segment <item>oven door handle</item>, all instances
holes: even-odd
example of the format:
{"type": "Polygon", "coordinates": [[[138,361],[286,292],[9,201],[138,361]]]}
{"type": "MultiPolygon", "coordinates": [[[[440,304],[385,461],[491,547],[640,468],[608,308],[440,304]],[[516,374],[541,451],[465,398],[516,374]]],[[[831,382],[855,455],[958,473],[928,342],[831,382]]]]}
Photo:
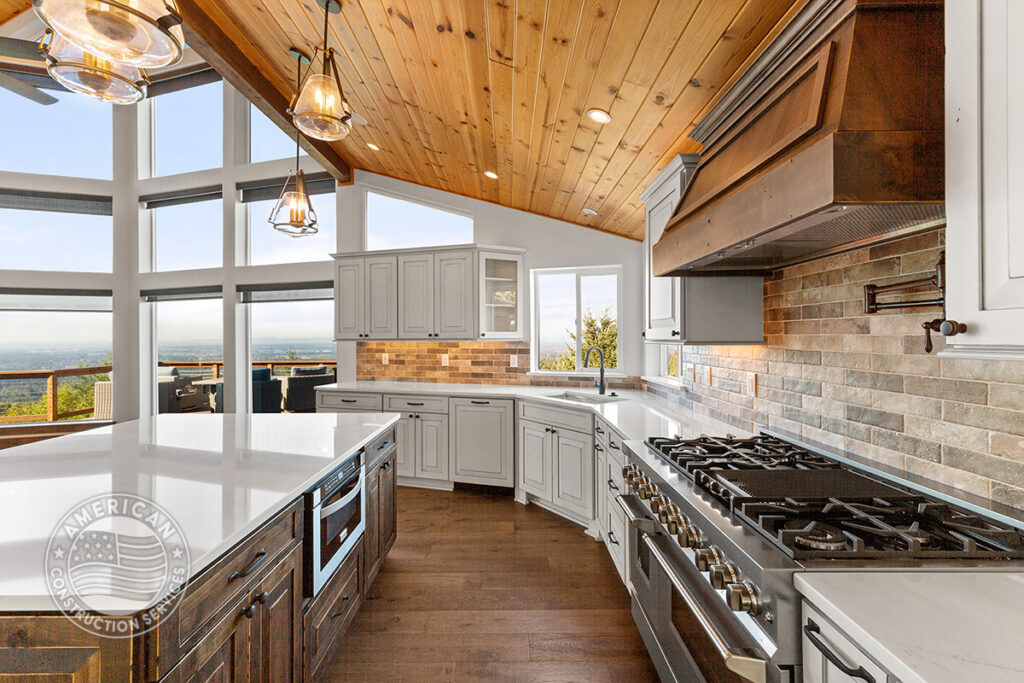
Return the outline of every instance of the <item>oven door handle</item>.
{"type": "Polygon", "coordinates": [[[352,501],[356,496],[360,495],[362,488],[363,473],[361,469],[356,484],[351,491],[338,501],[321,507],[319,516],[321,520],[325,519],[344,507],[352,501]]]}
{"type": "Polygon", "coordinates": [[[754,683],[766,683],[767,679],[768,664],[766,660],[738,652],[731,648],[700,603],[687,586],[685,580],[674,570],[655,537],[643,533],[642,540],[691,610],[723,661],[727,669],[754,683]]]}
{"type": "Polygon", "coordinates": [[[634,527],[647,534],[655,534],[658,530],[658,524],[652,519],[646,516],[633,495],[621,494],[616,496],[615,500],[625,514],[629,525],[634,527]]]}

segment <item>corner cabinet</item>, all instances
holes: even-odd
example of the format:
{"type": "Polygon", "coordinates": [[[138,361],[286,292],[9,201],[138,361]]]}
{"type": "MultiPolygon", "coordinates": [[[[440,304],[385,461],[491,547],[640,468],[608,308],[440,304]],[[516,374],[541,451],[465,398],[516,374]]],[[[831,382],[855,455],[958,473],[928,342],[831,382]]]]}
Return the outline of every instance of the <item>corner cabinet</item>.
{"type": "Polygon", "coordinates": [[[1024,357],[1024,197],[1019,190],[1024,183],[1024,101],[1024,46],[1017,36],[1024,30],[1024,4],[1016,0],[947,0],[945,7],[946,41],[945,65],[947,257],[947,317],[966,324],[968,331],[948,339],[945,354],[960,355],[971,353],[1024,357]]]}
{"type": "Polygon", "coordinates": [[[645,276],[644,281],[645,341],[659,343],[705,344],[763,344],[763,278],[759,276],[707,276],[703,275],[656,277],[653,272],[653,248],[660,238],[669,220],[674,213],[689,179],[693,175],[700,158],[698,154],[679,154],[640,196],[645,205],[645,276]]]}
{"type": "Polygon", "coordinates": [[[431,340],[524,339],[522,330],[524,282],[522,249],[469,244],[427,249],[408,249],[335,255],[335,340],[431,340]]]}

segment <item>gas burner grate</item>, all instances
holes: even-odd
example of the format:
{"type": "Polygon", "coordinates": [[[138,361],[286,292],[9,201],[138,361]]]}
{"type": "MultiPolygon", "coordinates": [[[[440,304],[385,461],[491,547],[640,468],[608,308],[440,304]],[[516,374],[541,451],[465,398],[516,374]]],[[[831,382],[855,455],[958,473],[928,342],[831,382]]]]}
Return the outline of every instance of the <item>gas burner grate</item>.
{"type": "Polygon", "coordinates": [[[765,435],[745,439],[729,438],[721,439],[702,435],[695,439],[675,439],[660,437],[650,437],[646,443],[674,468],[688,478],[701,483],[700,473],[711,471],[730,470],[767,470],[826,469],[839,468],[839,463],[777,438],[765,435]]]}

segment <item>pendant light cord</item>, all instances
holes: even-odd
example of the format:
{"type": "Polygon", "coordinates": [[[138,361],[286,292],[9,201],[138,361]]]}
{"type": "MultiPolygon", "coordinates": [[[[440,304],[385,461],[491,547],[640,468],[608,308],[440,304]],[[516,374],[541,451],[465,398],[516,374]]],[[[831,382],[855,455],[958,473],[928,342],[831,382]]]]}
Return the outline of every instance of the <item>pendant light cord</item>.
{"type": "MultiPolygon", "coordinates": [[[[301,53],[297,53],[296,57],[297,61],[297,94],[301,92],[302,78],[302,57],[301,53]]],[[[301,133],[298,127],[296,125],[296,145],[295,162],[296,174],[299,168],[300,146],[300,137],[301,133]]]]}

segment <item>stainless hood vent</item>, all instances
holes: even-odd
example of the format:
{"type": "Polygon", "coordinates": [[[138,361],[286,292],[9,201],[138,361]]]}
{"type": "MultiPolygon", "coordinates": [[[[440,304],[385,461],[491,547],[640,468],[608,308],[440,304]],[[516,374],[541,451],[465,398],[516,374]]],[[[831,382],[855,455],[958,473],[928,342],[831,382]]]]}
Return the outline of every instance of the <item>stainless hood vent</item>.
{"type": "Polygon", "coordinates": [[[812,0],[731,88],[691,135],[704,145],[700,163],[661,239],[652,250],[656,275],[763,273],[781,267],[944,225],[943,3],[929,0],[812,0]]]}

